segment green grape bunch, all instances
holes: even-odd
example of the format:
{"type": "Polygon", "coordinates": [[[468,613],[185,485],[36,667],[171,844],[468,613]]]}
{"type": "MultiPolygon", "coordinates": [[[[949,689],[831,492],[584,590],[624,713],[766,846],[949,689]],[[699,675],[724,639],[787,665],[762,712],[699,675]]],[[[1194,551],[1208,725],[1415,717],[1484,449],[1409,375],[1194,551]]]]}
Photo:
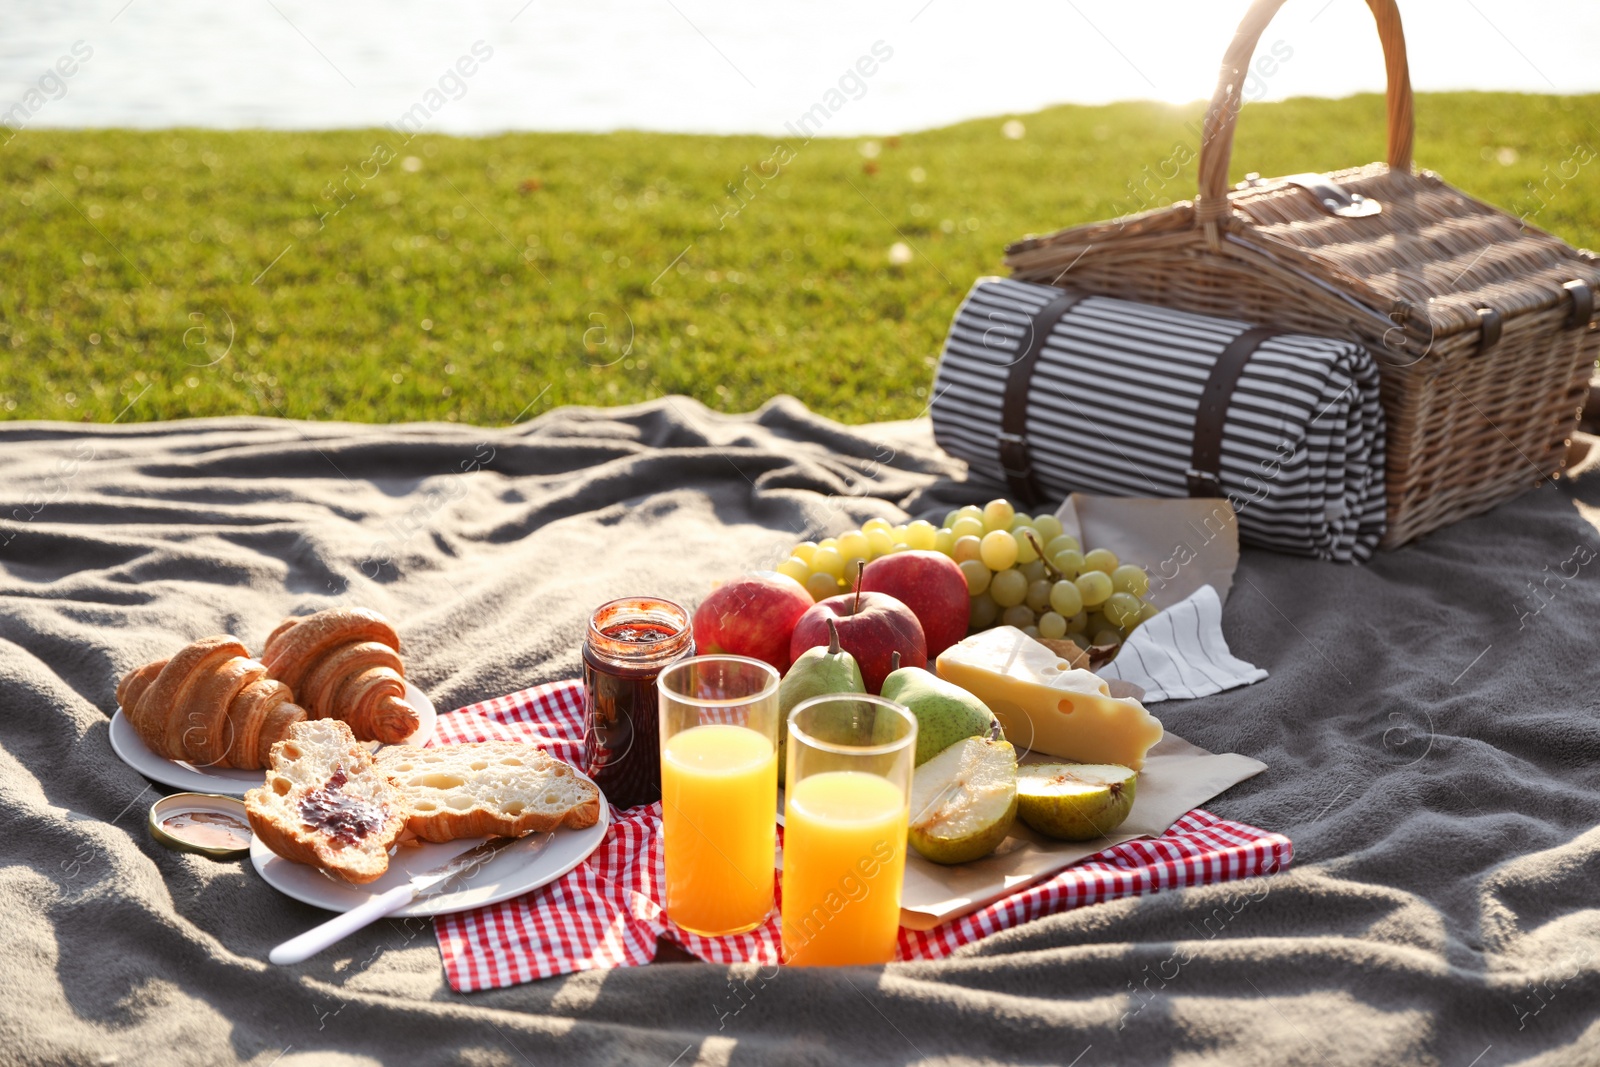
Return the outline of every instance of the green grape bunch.
{"type": "Polygon", "coordinates": [[[1087,549],[1050,513],[1031,517],[1003,498],[982,506],[970,505],[949,512],[940,527],[921,519],[898,526],[878,517],[838,536],[799,543],[776,569],[801,583],[817,601],[847,591],[858,564],[899,551],[932,549],[953,558],[966,578],[970,597],[969,630],[975,632],[998,625],[1012,625],[1037,638],[1072,640],[1081,647],[1120,646],[1137,627],[1158,613],[1148,599],[1150,583],[1144,568],[1122,562],[1112,549],[1101,546],[1087,549]]]}

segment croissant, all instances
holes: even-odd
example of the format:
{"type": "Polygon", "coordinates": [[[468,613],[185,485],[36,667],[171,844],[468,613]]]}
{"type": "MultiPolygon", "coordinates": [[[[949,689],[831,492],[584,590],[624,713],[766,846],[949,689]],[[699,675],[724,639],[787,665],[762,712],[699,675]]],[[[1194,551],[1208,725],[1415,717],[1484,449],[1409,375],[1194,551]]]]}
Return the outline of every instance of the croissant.
{"type": "Polygon", "coordinates": [[[405,700],[404,666],[399,655],[399,639],[392,625],[379,613],[363,608],[336,608],[286,620],[269,635],[261,657],[269,675],[292,688],[314,719],[335,718],[346,722],[360,741],[376,740],[387,744],[403,742],[417,730],[420,720],[417,710],[405,700]]]}
{"type": "Polygon", "coordinates": [[[198,766],[261,769],[269,765],[271,746],[286,737],[291,726],[307,718],[306,710],[294,703],[290,687],[268,677],[267,666],[250,658],[246,647],[233,636],[208,637],[187,646],[172,657],[138,667],[123,678],[117,689],[117,700],[135,730],[151,750],[167,759],[186,760],[198,766]]]}

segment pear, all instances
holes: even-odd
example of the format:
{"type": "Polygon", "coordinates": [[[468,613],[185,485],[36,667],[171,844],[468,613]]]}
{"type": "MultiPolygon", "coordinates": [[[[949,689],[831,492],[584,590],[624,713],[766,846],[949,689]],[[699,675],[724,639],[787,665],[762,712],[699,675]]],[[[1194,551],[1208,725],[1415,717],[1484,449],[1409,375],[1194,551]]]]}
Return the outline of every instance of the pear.
{"type": "Polygon", "coordinates": [[[780,720],[779,724],[778,773],[780,785],[785,780],[787,721],[789,712],[800,703],[814,697],[836,694],[866,694],[866,689],[861,672],[854,657],[841,648],[836,621],[831,616],[827,620],[829,644],[808,649],[795,659],[780,683],[778,694],[780,720]]]}
{"type": "Polygon", "coordinates": [[[1125,766],[1054,763],[1023,765],[1017,774],[1018,814],[1028,826],[1049,837],[1073,841],[1085,841],[1104,836],[1119,828],[1131,811],[1135,798],[1137,772],[1125,766]]]}
{"type": "Polygon", "coordinates": [[[940,864],[968,863],[991,853],[1006,839],[1018,811],[1016,752],[1009,742],[982,737],[969,737],[950,746],[913,771],[908,838],[910,844],[921,856],[940,864]]]}
{"type": "Polygon", "coordinates": [[[996,730],[997,719],[986,705],[970,692],[939,677],[930,671],[916,667],[899,667],[897,653],[891,658],[895,669],[887,676],[881,689],[881,695],[906,707],[918,720],[918,738],[914,763],[919,766],[957,742],[968,737],[989,735],[996,730]]]}

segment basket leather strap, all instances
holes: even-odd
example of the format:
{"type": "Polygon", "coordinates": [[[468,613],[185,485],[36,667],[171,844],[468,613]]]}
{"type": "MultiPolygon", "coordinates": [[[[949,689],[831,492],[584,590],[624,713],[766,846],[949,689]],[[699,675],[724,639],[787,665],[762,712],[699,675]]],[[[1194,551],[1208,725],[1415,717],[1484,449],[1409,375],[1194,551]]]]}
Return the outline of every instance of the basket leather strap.
{"type": "Polygon", "coordinates": [[[1225,346],[1216,361],[1200,396],[1196,412],[1190,467],[1186,474],[1190,497],[1220,497],[1224,495],[1221,484],[1221,454],[1227,408],[1246,363],[1262,342],[1285,331],[1269,327],[1253,327],[1243,331],[1225,346]]]}
{"type": "Polygon", "coordinates": [[[1581,279],[1575,279],[1564,283],[1563,290],[1569,294],[1571,307],[1563,328],[1570,330],[1587,328],[1593,316],[1595,308],[1595,295],[1588,283],[1581,279]]]}
{"type": "Polygon", "coordinates": [[[1025,349],[1012,365],[1006,380],[1001,409],[1001,422],[998,449],[999,460],[1010,488],[1020,501],[1031,503],[1042,496],[1033,472],[1031,455],[1026,438],[1026,413],[1028,396],[1039,358],[1054,327],[1068,311],[1088,294],[1077,292],[1064,292],[1046,303],[1033,315],[1025,349]]]}

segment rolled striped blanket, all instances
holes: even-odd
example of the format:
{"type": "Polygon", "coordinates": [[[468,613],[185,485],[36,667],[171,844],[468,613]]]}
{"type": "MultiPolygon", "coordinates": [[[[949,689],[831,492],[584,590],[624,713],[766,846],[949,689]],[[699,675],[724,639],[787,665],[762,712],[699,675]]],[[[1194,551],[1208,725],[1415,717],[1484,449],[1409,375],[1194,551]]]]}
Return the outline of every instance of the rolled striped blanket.
{"type": "Polygon", "coordinates": [[[1060,500],[1072,491],[1120,496],[1218,496],[1231,500],[1244,542],[1289,553],[1343,562],[1367,560],[1385,530],[1384,435],[1377,369],[1368,349],[1355,341],[1282,332],[1230,320],[1000,278],[977,281],[955,315],[937,368],[931,412],[937,442],[979,476],[1006,484],[1014,495],[1060,500]]]}

